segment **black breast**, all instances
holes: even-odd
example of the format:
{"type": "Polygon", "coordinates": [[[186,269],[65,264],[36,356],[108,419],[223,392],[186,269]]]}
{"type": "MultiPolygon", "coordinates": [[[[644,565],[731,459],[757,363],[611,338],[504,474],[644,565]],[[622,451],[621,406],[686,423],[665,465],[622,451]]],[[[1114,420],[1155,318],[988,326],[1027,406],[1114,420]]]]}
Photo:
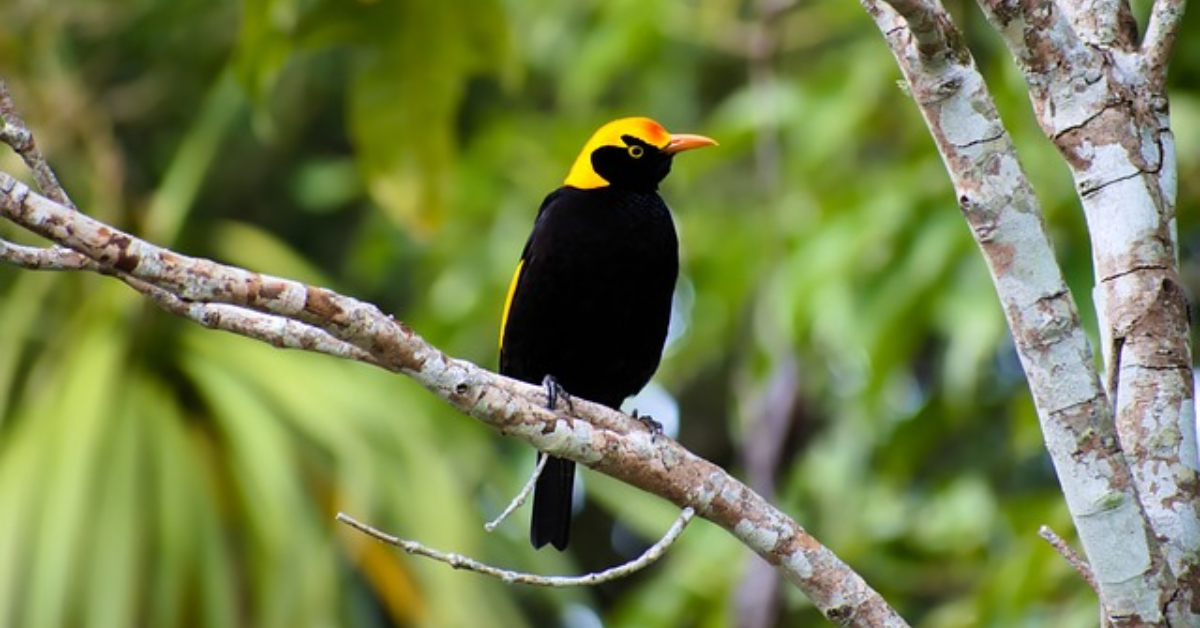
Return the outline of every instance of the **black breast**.
{"type": "Polygon", "coordinates": [[[678,271],[678,243],[668,208],[656,192],[638,193],[607,188],[592,190],[561,188],[545,200],[523,255],[524,265],[509,311],[501,351],[501,373],[536,384],[552,374],[569,393],[614,407],[643,387],[658,367],[669,323],[672,297],[678,271]]]}

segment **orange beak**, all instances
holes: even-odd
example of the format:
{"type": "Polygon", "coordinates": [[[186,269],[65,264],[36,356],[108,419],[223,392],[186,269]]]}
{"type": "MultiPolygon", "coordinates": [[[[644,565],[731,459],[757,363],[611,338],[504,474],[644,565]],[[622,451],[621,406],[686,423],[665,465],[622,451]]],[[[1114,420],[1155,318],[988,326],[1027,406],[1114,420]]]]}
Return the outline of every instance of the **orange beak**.
{"type": "Polygon", "coordinates": [[[672,134],[667,145],[662,151],[668,154],[672,154],[693,149],[718,145],[716,141],[706,136],[690,134],[672,134]]]}

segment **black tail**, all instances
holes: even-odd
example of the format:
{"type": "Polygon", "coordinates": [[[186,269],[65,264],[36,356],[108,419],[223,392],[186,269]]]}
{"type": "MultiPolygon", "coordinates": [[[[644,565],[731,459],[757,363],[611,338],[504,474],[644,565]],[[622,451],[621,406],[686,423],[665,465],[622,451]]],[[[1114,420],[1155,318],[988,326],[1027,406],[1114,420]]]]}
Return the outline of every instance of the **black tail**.
{"type": "MultiPolygon", "coordinates": [[[[535,550],[549,543],[561,552],[568,546],[572,509],[572,501],[575,467],[575,462],[550,456],[535,486],[531,526],[531,542],[535,550]]],[[[546,454],[539,453],[539,462],[541,456],[546,454]]]]}

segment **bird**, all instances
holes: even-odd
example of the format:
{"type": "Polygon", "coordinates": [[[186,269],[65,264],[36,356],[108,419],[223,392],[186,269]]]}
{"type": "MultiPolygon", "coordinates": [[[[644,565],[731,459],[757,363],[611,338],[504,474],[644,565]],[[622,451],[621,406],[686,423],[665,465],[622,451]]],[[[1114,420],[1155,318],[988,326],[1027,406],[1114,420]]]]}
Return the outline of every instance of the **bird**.
{"type": "MultiPolygon", "coordinates": [[[[544,198],[511,280],[501,319],[499,373],[534,385],[545,385],[551,410],[557,397],[580,397],[618,410],[625,399],[644,387],[658,368],[667,335],[679,266],[678,240],[671,213],[657,189],[670,170],[676,153],[718,144],[708,136],[670,133],[649,117],[627,117],[602,125],[586,142],[561,185],[544,198]]],[[[535,485],[530,540],[536,550],[549,543],[561,552],[569,543],[575,462],[550,455],[535,485]]]]}

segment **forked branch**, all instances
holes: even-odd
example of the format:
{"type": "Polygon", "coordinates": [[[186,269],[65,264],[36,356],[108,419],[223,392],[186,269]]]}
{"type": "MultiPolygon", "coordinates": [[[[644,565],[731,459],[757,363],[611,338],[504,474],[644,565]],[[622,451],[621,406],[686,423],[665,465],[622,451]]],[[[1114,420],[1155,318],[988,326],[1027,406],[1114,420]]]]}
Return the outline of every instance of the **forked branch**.
{"type": "MultiPolygon", "coordinates": [[[[1155,625],[1162,620],[1163,594],[1174,589],[1172,575],[1163,565],[1161,549],[1135,491],[1130,469],[1117,443],[1111,407],[1101,384],[1076,306],[1058,267],[1038,202],[983,79],[965,47],[942,68],[923,63],[901,12],[893,9],[897,0],[860,0],[886,38],[950,174],[960,208],[986,260],[1016,345],[1038,412],[1043,434],[1079,535],[1091,563],[1106,615],[1137,625],[1155,625]]],[[[1027,75],[1036,102],[1073,89],[1092,54],[1074,33],[1056,3],[985,1],[1027,75]]],[[[1047,112],[1054,125],[1072,112],[1061,107],[1057,113],[1047,112]]],[[[1104,90],[1101,73],[1090,84],[1104,90]]]]}

